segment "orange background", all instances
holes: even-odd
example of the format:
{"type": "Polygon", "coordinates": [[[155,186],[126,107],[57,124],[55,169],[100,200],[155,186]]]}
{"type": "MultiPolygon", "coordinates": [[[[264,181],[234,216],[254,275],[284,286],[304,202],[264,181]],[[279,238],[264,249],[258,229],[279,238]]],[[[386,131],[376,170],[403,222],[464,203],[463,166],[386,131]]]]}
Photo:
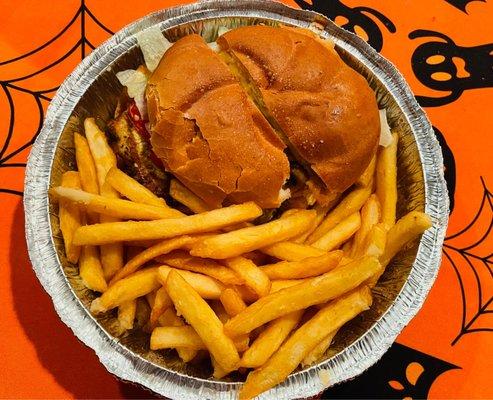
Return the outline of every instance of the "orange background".
{"type": "MultiPolygon", "coordinates": [[[[118,382],[99,363],[93,351],[83,346],[56,316],[50,299],[42,289],[30,267],[25,244],[23,209],[20,195],[0,193],[1,210],[0,215],[0,353],[0,398],[111,398],[145,396],[150,394],[130,385],[118,382]]],[[[14,105],[15,117],[13,135],[4,152],[3,159],[31,140],[40,123],[36,97],[45,110],[56,88],[90,49],[90,45],[98,45],[109,36],[88,14],[83,22],[80,14],[74,23],[58,40],[35,54],[4,65],[3,61],[17,57],[39,47],[57,34],[74,16],[81,5],[81,0],[17,0],[14,7],[12,1],[0,0],[0,109],[0,149],[7,140],[10,120],[9,97],[14,105]],[[58,65],[30,78],[14,81],[39,70],[66,54],[74,46],[74,52],[58,65]],[[75,46],[80,38],[82,28],[88,41],[75,46]],[[25,92],[26,88],[38,95],[25,92]]],[[[493,332],[482,331],[463,335],[452,345],[461,328],[462,303],[458,277],[450,261],[445,257],[438,278],[422,310],[398,338],[398,342],[461,367],[447,372],[434,381],[430,394],[433,398],[493,398],[491,379],[493,368],[493,332]]],[[[455,209],[451,217],[448,231],[450,235],[460,231],[472,220],[478,211],[484,192],[481,176],[485,185],[493,189],[493,133],[493,91],[490,87],[465,91],[459,99],[447,105],[425,109],[432,122],[443,134],[455,157],[456,171],[455,209]]],[[[382,54],[393,62],[404,75],[415,93],[421,95],[437,95],[417,80],[411,67],[411,56],[416,47],[427,39],[409,39],[407,34],[416,29],[428,29],[444,33],[461,46],[470,47],[493,42],[493,2],[474,1],[468,5],[466,14],[443,0],[342,0],[349,7],[364,5],[380,11],[396,25],[397,33],[390,33],[379,23],[384,35],[382,54]]],[[[466,322],[470,321],[478,307],[478,281],[482,290],[483,306],[493,295],[492,235],[488,235],[493,219],[493,207],[487,200],[479,218],[468,232],[445,242],[450,246],[448,251],[463,282],[466,300],[466,322]],[[455,250],[474,243],[484,236],[484,240],[470,251],[480,265],[473,271],[465,258],[455,250]]],[[[109,30],[116,31],[131,21],[152,11],[181,3],[175,0],[148,0],[112,2],[86,0],[85,5],[109,30]]],[[[22,192],[24,168],[30,146],[4,161],[0,158],[0,187],[22,192]]],[[[493,329],[493,304],[490,303],[469,327],[493,329]]]]}

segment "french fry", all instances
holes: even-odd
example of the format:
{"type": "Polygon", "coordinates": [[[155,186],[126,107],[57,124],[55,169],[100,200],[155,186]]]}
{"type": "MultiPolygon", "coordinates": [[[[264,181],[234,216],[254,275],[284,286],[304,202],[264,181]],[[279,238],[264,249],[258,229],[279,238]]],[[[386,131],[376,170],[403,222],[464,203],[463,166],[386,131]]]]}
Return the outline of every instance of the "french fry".
{"type": "Polygon", "coordinates": [[[376,195],[372,194],[363,206],[361,210],[361,226],[359,230],[355,233],[353,241],[353,245],[351,249],[350,256],[356,258],[364,254],[364,247],[367,240],[367,236],[370,234],[372,227],[378,223],[380,219],[380,207],[378,199],[376,195]]]}
{"type": "Polygon", "coordinates": [[[110,282],[110,286],[121,279],[126,277],[141,268],[145,264],[160,255],[166,254],[172,251],[183,247],[186,243],[191,242],[196,239],[186,235],[162,241],[153,246],[146,249],[127,262],[114,276],[110,282]]]}
{"type": "Polygon", "coordinates": [[[158,276],[161,283],[165,285],[170,273],[173,271],[177,273],[185,279],[188,284],[192,286],[195,291],[202,297],[206,299],[219,299],[221,293],[224,289],[224,286],[218,281],[208,276],[203,275],[184,270],[179,270],[171,268],[167,266],[160,266],[158,269],[158,276]]]}
{"type": "Polygon", "coordinates": [[[365,243],[363,247],[363,255],[369,256],[373,256],[379,258],[382,256],[385,250],[387,238],[387,231],[383,223],[380,223],[373,226],[371,230],[367,236],[365,243]]]}
{"type": "Polygon", "coordinates": [[[313,208],[316,212],[316,217],[310,228],[306,232],[292,240],[293,242],[302,244],[305,243],[306,239],[314,232],[323,220],[325,217],[327,213],[329,208],[326,206],[320,206],[318,205],[313,208]]]}
{"type": "Polygon", "coordinates": [[[161,240],[157,239],[153,240],[142,240],[126,241],[125,244],[126,245],[134,247],[148,248],[157,244],[161,242],[161,240]]]}
{"type": "Polygon", "coordinates": [[[376,153],[372,158],[368,166],[363,173],[358,179],[356,182],[356,184],[363,187],[367,187],[372,188],[373,186],[375,174],[377,155],[376,157],[376,153]]]}
{"type": "Polygon", "coordinates": [[[89,193],[81,190],[59,186],[50,189],[50,194],[59,199],[70,202],[83,207],[89,212],[97,213],[106,215],[121,219],[152,220],[171,218],[175,218],[183,214],[177,214],[175,210],[168,207],[159,207],[139,203],[135,203],[131,201],[122,199],[107,197],[89,193]]]}
{"type": "Polygon", "coordinates": [[[171,299],[167,293],[164,287],[162,287],[157,290],[151,310],[150,319],[150,325],[153,329],[158,323],[159,317],[163,314],[165,310],[173,306],[171,299]]]}
{"type": "MultiPolygon", "coordinates": [[[[97,176],[96,169],[92,155],[86,138],[78,133],[74,133],[75,154],[77,167],[79,173],[81,184],[81,188],[85,191],[94,194],[99,194],[99,190],[100,190],[97,176]]],[[[95,213],[88,213],[88,219],[91,224],[94,223],[99,222],[99,215],[95,213]]]]}
{"type": "Polygon", "coordinates": [[[149,268],[138,272],[137,272],[130,276],[117,282],[106,290],[101,297],[94,299],[91,305],[91,312],[94,314],[102,313],[112,309],[126,302],[148,294],[161,286],[161,284],[158,279],[158,268],[149,268]]]}
{"type": "Polygon", "coordinates": [[[315,211],[310,210],[306,210],[287,217],[278,219],[261,225],[244,228],[239,230],[221,234],[200,241],[193,246],[191,251],[191,255],[207,258],[223,259],[235,257],[247,252],[251,251],[276,243],[284,241],[300,234],[310,227],[316,215],[315,211]]]}
{"type": "Polygon", "coordinates": [[[272,245],[261,248],[260,251],[266,254],[281,260],[290,261],[300,261],[309,257],[315,257],[324,255],[327,252],[313,247],[309,245],[296,243],[292,242],[281,242],[272,245]]]}
{"type": "Polygon", "coordinates": [[[394,131],[392,134],[392,143],[388,146],[380,149],[377,160],[376,169],[376,193],[380,202],[381,208],[381,220],[389,230],[395,224],[396,216],[397,190],[397,158],[398,136],[394,131]]]}
{"type": "Polygon", "coordinates": [[[171,197],[175,200],[189,208],[192,212],[197,213],[202,213],[208,211],[211,209],[206,203],[178,181],[176,179],[172,179],[170,183],[170,187],[169,192],[171,197]]]}
{"type": "Polygon", "coordinates": [[[99,292],[105,292],[107,288],[107,284],[104,275],[97,248],[93,246],[84,246],[81,250],[79,261],[79,274],[85,286],[90,289],[99,292]]]}
{"type": "Polygon", "coordinates": [[[258,295],[254,293],[251,289],[246,286],[242,285],[237,285],[233,287],[238,293],[245,303],[249,304],[252,303],[258,299],[258,295]]]}
{"type": "Polygon", "coordinates": [[[233,337],[250,332],[265,323],[294,311],[307,308],[312,305],[319,304],[338,297],[347,292],[352,290],[381,270],[380,264],[376,258],[366,257],[351,263],[337,268],[321,276],[308,279],[303,283],[280,290],[261,298],[225,324],[224,329],[227,335],[233,337]]]}
{"type": "Polygon", "coordinates": [[[74,238],[74,244],[78,245],[89,244],[106,244],[124,241],[158,239],[164,239],[182,235],[212,231],[216,230],[225,226],[256,218],[263,212],[258,206],[251,202],[239,205],[235,205],[199,214],[166,220],[148,221],[133,221],[106,223],[80,227],[75,233],[74,238]]]}
{"type": "Polygon", "coordinates": [[[229,372],[223,368],[221,366],[215,359],[212,355],[210,358],[211,359],[211,363],[213,367],[213,377],[217,379],[220,379],[227,375],[229,372]]]}
{"type": "MultiPolygon", "coordinates": [[[[119,193],[133,202],[161,207],[170,208],[166,203],[165,200],[157,196],[151,191],[134,179],[116,167],[112,167],[106,174],[106,181],[119,193]]],[[[175,209],[175,211],[177,216],[183,216],[184,214],[175,209]]]]}
{"type": "Polygon", "coordinates": [[[242,257],[235,257],[225,261],[228,267],[234,271],[245,281],[245,285],[258,295],[258,297],[262,297],[268,294],[271,287],[271,283],[269,277],[249,259],[242,257]]]}
{"type": "MultiPolygon", "coordinates": [[[[181,318],[177,316],[174,307],[169,307],[171,308],[166,309],[163,314],[159,317],[158,321],[160,326],[184,326],[185,324],[181,318]]],[[[195,358],[197,354],[197,350],[195,350],[188,348],[176,348],[177,352],[179,356],[183,362],[188,362],[195,358]]]]}
{"type": "Polygon", "coordinates": [[[308,367],[320,361],[332,343],[333,339],[337,333],[338,329],[331,332],[314,347],[304,358],[300,364],[304,367],[308,367]]]}
{"type": "MultiPolygon", "coordinates": [[[[223,305],[220,301],[213,300],[209,302],[209,305],[223,325],[228,321],[230,316],[223,305]]],[[[249,335],[241,335],[232,339],[238,352],[243,352],[248,348],[249,340],[249,335]]]]}
{"type": "Polygon", "coordinates": [[[227,285],[240,285],[244,284],[244,279],[242,278],[232,270],[220,264],[213,260],[199,258],[191,256],[185,251],[175,251],[173,252],[156,258],[156,261],[177,268],[203,274],[214,278],[227,285]]]}
{"type": "Polygon", "coordinates": [[[304,282],[308,281],[309,277],[308,279],[304,278],[306,279],[301,279],[281,280],[273,280],[271,283],[271,288],[270,293],[274,293],[286,288],[297,285],[304,282]]]}
{"type": "Polygon", "coordinates": [[[360,213],[356,212],[357,213],[352,214],[346,218],[326,233],[316,241],[312,243],[312,246],[320,249],[326,251],[330,251],[339,247],[346,241],[352,237],[359,229],[361,224],[361,220],[360,213]]]}
{"type": "Polygon", "coordinates": [[[416,238],[426,230],[432,226],[432,223],[430,217],[424,213],[416,211],[412,211],[407,214],[398,220],[396,224],[388,231],[387,242],[385,248],[384,254],[380,257],[380,261],[383,267],[385,267],[404,245],[416,238]]]}
{"type": "Polygon", "coordinates": [[[279,348],[289,334],[299,322],[303,314],[304,310],[297,310],[270,322],[257,338],[245,352],[242,356],[240,363],[241,367],[253,368],[257,368],[263,365],[279,348]]]}
{"type": "Polygon", "coordinates": [[[105,133],[101,131],[95,122],[94,118],[86,118],[84,122],[84,127],[87,140],[95,165],[100,190],[105,182],[107,172],[117,165],[116,157],[113,152],[107,141],[105,133]]]}
{"type": "MultiPolygon", "coordinates": [[[[113,198],[119,198],[118,194],[109,184],[105,183],[107,172],[112,168],[117,166],[116,157],[108,143],[104,132],[102,132],[96,124],[94,118],[86,118],[84,122],[84,127],[87,141],[96,169],[96,173],[101,196],[113,198]]],[[[106,280],[110,280],[115,273],[123,266],[123,245],[118,243],[101,246],[101,262],[106,280]]],[[[106,215],[100,215],[100,223],[112,223],[119,220],[114,217],[106,215]]]]}
{"type": "Polygon", "coordinates": [[[152,332],[150,340],[150,346],[151,350],[157,350],[169,348],[186,348],[196,350],[207,349],[201,338],[191,326],[168,326],[166,327],[156,327],[152,332]]]}
{"type": "MultiPolygon", "coordinates": [[[[81,217],[79,208],[75,205],[66,201],[61,201],[59,205],[59,217],[60,229],[63,237],[66,257],[69,262],[74,264],[78,262],[81,250],[81,246],[75,246],[72,241],[74,233],[81,225],[81,217]]],[[[80,182],[79,174],[74,171],[68,171],[63,174],[62,179],[62,186],[66,188],[80,188],[81,183],[80,182]]]]}
{"type": "Polygon", "coordinates": [[[246,304],[236,290],[232,288],[226,288],[221,294],[219,298],[225,310],[230,317],[233,317],[241,312],[246,308],[246,304]]]}
{"type": "Polygon", "coordinates": [[[120,327],[124,330],[128,330],[132,329],[134,325],[134,321],[136,313],[137,303],[135,299],[122,303],[118,308],[118,320],[120,327]]]}
{"type": "Polygon", "coordinates": [[[182,277],[177,271],[171,271],[166,282],[166,289],[174,304],[178,313],[184,316],[188,323],[193,327],[204,343],[211,354],[225,371],[231,371],[237,368],[240,360],[238,352],[232,340],[223,333],[223,325],[210,307],[200,296],[182,277]]]}
{"type": "Polygon", "coordinates": [[[74,133],[75,154],[77,166],[79,172],[82,190],[94,194],[99,194],[99,187],[95,164],[86,138],[78,133],[74,133]]]}
{"type": "Polygon", "coordinates": [[[361,188],[357,188],[350,193],[331,211],[327,215],[323,221],[311,235],[307,238],[306,243],[311,244],[317,241],[329,231],[349,216],[360,210],[363,205],[371,194],[371,189],[366,187],[361,188]]]}
{"type": "Polygon", "coordinates": [[[251,399],[281,382],[290,374],[319,342],[326,337],[327,333],[336,330],[360,313],[370,307],[372,301],[370,289],[364,288],[348,294],[330,303],[294,332],[272,357],[260,368],[250,373],[239,394],[239,399],[251,399]]]}
{"type": "Polygon", "coordinates": [[[283,261],[273,264],[265,265],[259,268],[272,280],[281,279],[297,279],[317,276],[327,272],[336,267],[339,263],[343,255],[342,251],[335,251],[319,256],[306,258],[300,261],[283,261]]]}

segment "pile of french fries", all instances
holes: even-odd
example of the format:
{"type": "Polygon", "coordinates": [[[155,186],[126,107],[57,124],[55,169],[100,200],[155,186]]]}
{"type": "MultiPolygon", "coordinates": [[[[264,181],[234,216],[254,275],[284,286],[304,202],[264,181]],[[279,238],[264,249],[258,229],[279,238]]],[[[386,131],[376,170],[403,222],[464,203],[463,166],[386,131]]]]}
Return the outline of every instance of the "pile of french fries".
{"type": "Polygon", "coordinates": [[[49,189],[51,196],[59,201],[59,217],[67,261],[78,264],[80,277],[87,288],[102,294],[92,302],[91,312],[97,315],[117,308],[119,323],[123,330],[133,329],[140,302],[150,309],[143,328],[150,333],[150,349],[175,349],[184,363],[193,360],[199,351],[208,350],[214,371],[213,376],[219,379],[233,371],[248,373],[240,394],[240,399],[252,398],[281,382],[300,365],[306,367],[319,361],[325,354],[338,330],[347,322],[372,305],[371,289],[399,250],[432,225],[425,213],[413,211],[396,221],[397,183],[397,134],[393,133],[393,143],[379,151],[351,191],[331,210],[316,206],[310,210],[289,209],[279,218],[260,225],[249,223],[262,214],[262,210],[252,202],[212,210],[199,198],[174,179],[170,186],[170,196],[190,210],[190,216],[175,209],[117,168],[116,159],[103,133],[91,117],[84,121],[85,136],[77,133],[73,136],[78,171],[65,172],[60,186],[49,189]]]}

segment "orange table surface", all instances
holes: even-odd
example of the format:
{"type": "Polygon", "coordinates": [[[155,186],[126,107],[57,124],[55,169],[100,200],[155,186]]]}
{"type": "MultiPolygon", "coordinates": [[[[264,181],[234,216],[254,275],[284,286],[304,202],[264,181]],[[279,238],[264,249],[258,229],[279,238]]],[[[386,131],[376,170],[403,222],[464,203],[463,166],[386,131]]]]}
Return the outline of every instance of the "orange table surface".
{"type": "MultiPolygon", "coordinates": [[[[443,262],[436,282],[422,309],[403,332],[383,359],[360,378],[327,391],[323,397],[422,398],[493,398],[493,234],[493,130],[493,0],[441,0],[293,0],[285,3],[324,13],[340,25],[357,33],[395,64],[406,78],[434,126],[445,156],[446,176],[453,208],[443,253],[443,262]]],[[[154,396],[140,388],[120,382],[105,370],[92,350],[81,344],[58,318],[49,299],[32,271],[25,244],[22,196],[25,163],[49,102],[61,82],[92,49],[126,24],[152,11],[179,4],[178,0],[101,1],[93,0],[0,0],[0,220],[0,398],[133,398],[154,396]]]]}

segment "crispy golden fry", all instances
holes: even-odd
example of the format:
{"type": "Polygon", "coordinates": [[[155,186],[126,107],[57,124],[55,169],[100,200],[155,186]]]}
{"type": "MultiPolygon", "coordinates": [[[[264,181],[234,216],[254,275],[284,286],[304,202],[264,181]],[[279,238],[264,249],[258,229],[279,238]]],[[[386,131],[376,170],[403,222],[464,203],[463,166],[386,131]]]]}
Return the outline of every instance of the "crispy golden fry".
{"type": "MultiPolygon", "coordinates": [[[[105,277],[108,282],[113,277],[115,273],[123,267],[124,261],[124,251],[122,243],[112,243],[101,246],[101,261],[105,277]]],[[[119,198],[118,193],[111,188],[108,183],[105,182],[101,187],[101,195],[105,197],[117,199],[119,198]]],[[[120,221],[119,219],[112,216],[100,214],[100,223],[111,223],[120,221]]]]}
{"type": "Polygon", "coordinates": [[[232,337],[250,332],[261,325],[288,313],[298,310],[336,298],[347,292],[352,290],[381,270],[380,264],[376,258],[366,257],[351,263],[337,268],[321,276],[308,279],[302,283],[270,294],[258,300],[225,324],[225,333],[232,337]]]}
{"type": "Polygon", "coordinates": [[[251,368],[257,368],[263,365],[279,348],[289,334],[299,322],[305,310],[298,310],[283,316],[270,322],[265,329],[244,353],[240,362],[240,366],[251,368]]]}
{"type": "Polygon", "coordinates": [[[352,250],[353,246],[354,238],[353,236],[352,238],[346,241],[340,248],[343,252],[345,254],[350,254],[352,250]]]}
{"type": "Polygon", "coordinates": [[[134,320],[136,315],[137,302],[135,299],[122,303],[118,308],[118,320],[120,327],[124,330],[129,330],[133,328],[134,324],[134,320]]]}
{"type": "Polygon", "coordinates": [[[316,217],[310,228],[306,232],[292,240],[293,242],[303,244],[306,240],[317,228],[324,219],[329,209],[329,207],[327,206],[323,206],[317,205],[313,208],[316,212],[316,217]]]}
{"type": "Polygon", "coordinates": [[[88,212],[94,212],[107,215],[121,219],[152,220],[171,218],[175,218],[182,213],[178,214],[174,210],[168,207],[159,207],[139,203],[135,203],[131,201],[122,199],[106,197],[86,192],[79,189],[68,188],[59,186],[50,189],[50,194],[56,198],[65,200],[86,208],[88,212]]]}
{"type": "Polygon", "coordinates": [[[424,213],[415,211],[411,211],[400,219],[398,221],[388,232],[387,241],[384,254],[380,257],[380,261],[383,267],[385,267],[404,245],[416,238],[426,230],[432,226],[432,222],[429,216],[424,213]]]}
{"type": "Polygon", "coordinates": [[[204,343],[211,354],[225,371],[231,371],[237,369],[239,362],[239,354],[232,340],[223,333],[223,325],[214,312],[210,307],[200,296],[182,277],[177,271],[171,271],[166,282],[166,289],[174,304],[178,313],[184,316],[188,323],[193,327],[204,343]]]}
{"type": "Polygon", "coordinates": [[[221,366],[215,359],[212,355],[211,358],[211,363],[213,367],[213,377],[217,379],[220,379],[227,375],[229,372],[223,368],[221,366]]]}
{"type": "Polygon", "coordinates": [[[361,218],[359,212],[356,212],[346,218],[320,238],[316,242],[312,243],[312,246],[320,249],[326,251],[330,251],[339,247],[346,241],[348,240],[357,232],[361,225],[361,218]]]}
{"type": "MultiPolygon", "coordinates": [[[[159,326],[184,326],[185,324],[181,318],[177,316],[174,307],[169,307],[171,308],[166,309],[163,314],[159,318],[159,326]]],[[[176,348],[177,352],[179,356],[183,362],[188,362],[195,358],[197,354],[197,350],[192,349],[188,348],[176,348]]]]}
{"type": "MultiPolygon", "coordinates": [[[[211,301],[208,303],[221,322],[223,325],[228,321],[230,316],[223,305],[220,301],[211,301]]],[[[249,342],[249,335],[242,335],[232,339],[238,352],[243,352],[248,348],[249,342]]],[[[216,369],[216,366],[213,367],[216,369]]]]}
{"type": "Polygon", "coordinates": [[[331,332],[323,339],[306,355],[301,363],[302,367],[307,367],[312,365],[320,361],[330,346],[338,330],[335,330],[331,332]]]}
{"type": "Polygon", "coordinates": [[[273,280],[271,283],[271,289],[270,293],[278,292],[279,291],[286,288],[297,285],[304,282],[308,281],[310,278],[306,278],[304,279],[300,279],[280,280],[273,280]]]}
{"type": "Polygon", "coordinates": [[[366,187],[362,188],[357,188],[347,195],[333,210],[329,212],[324,220],[312,234],[307,238],[306,243],[311,244],[317,241],[329,231],[349,216],[359,211],[371,194],[371,189],[366,187]]]}
{"type": "MultiPolygon", "coordinates": [[[[98,127],[95,122],[94,118],[86,118],[84,125],[87,142],[95,165],[99,188],[101,196],[113,198],[119,198],[118,194],[109,184],[105,184],[106,173],[113,167],[116,167],[116,157],[108,144],[105,134],[98,127]]],[[[113,276],[115,272],[123,266],[123,248],[121,244],[106,245],[101,247],[101,261],[105,277],[108,281],[113,276]]],[[[105,215],[100,215],[100,223],[108,223],[118,221],[113,217],[105,215]]]]}
{"type": "Polygon", "coordinates": [[[197,213],[202,213],[210,210],[211,208],[201,199],[175,179],[171,179],[169,192],[171,197],[175,200],[189,208],[192,212],[197,213]]]}
{"type": "Polygon", "coordinates": [[[244,279],[242,278],[232,270],[220,264],[213,260],[200,258],[191,256],[185,251],[174,251],[174,252],[155,258],[159,262],[180,269],[187,270],[207,275],[214,278],[227,285],[240,285],[244,284],[244,279]]]}
{"type": "MultiPolygon", "coordinates": [[[[59,205],[59,217],[60,229],[63,237],[66,257],[68,261],[74,264],[78,262],[81,250],[81,246],[75,246],[72,241],[74,233],[81,225],[81,216],[79,208],[75,205],[66,201],[61,201],[59,205]]],[[[73,171],[68,171],[63,174],[62,179],[62,186],[66,188],[72,188],[76,189],[79,188],[81,184],[78,172],[73,171]]]]}
{"type": "Polygon", "coordinates": [[[137,272],[130,276],[117,282],[106,290],[101,297],[94,300],[91,305],[91,312],[95,314],[101,313],[117,307],[123,303],[145,295],[162,286],[158,279],[158,268],[150,268],[137,272]]]}
{"type": "Polygon", "coordinates": [[[102,224],[81,227],[75,232],[74,239],[74,244],[78,245],[87,244],[104,244],[125,241],[155,239],[162,239],[189,234],[213,231],[226,226],[244,221],[253,219],[261,215],[262,211],[259,207],[252,202],[236,205],[199,214],[166,220],[148,221],[131,221],[102,224]]]}
{"type": "Polygon", "coordinates": [[[94,118],[86,118],[84,122],[85,133],[90,150],[95,164],[99,186],[101,189],[105,181],[107,172],[113,167],[117,165],[116,157],[108,143],[104,132],[102,132],[96,124],[94,118]]]}
{"type": "Polygon", "coordinates": [[[258,295],[258,297],[262,297],[268,294],[271,287],[271,283],[269,277],[249,259],[242,257],[235,257],[225,261],[228,267],[234,271],[245,281],[245,285],[258,295]]]}
{"type": "Polygon", "coordinates": [[[221,234],[203,240],[197,243],[192,247],[191,254],[199,257],[221,259],[231,258],[269,245],[283,241],[300,234],[309,228],[316,216],[315,211],[310,210],[306,210],[287,217],[278,219],[261,225],[244,228],[239,230],[221,234]]]}
{"type": "Polygon", "coordinates": [[[387,238],[387,231],[383,223],[380,223],[373,226],[366,239],[365,243],[363,247],[363,255],[369,256],[373,256],[379,258],[382,256],[385,250],[387,238]]]}
{"type": "Polygon", "coordinates": [[[227,288],[220,294],[220,300],[225,310],[230,317],[233,317],[243,311],[247,307],[245,303],[241,297],[235,289],[231,288],[227,288]]]}
{"type": "Polygon", "coordinates": [[[317,276],[327,272],[338,265],[343,255],[342,251],[335,251],[319,256],[306,258],[300,261],[282,261],[274,264],[266,265],[259,268],[271,279],[275,280],[282,279],[297,279],[317,276]]]}
{"type": "Polygon", "coordinates": [[[160,282],[165,285],[171,271],[175,271],[187,281],[200,296],[206,299],[219,299],[221,293],[224,289],[224,286],[218,281],[208,276],[187,271],[174,269],[167,266],[160,266],[158,274],[160,282]]]}
{"type": "Polygon", "coordinates": [[[145,264],[160,255],[166,254],[174,250],[182,248],[187,243],[191,242],[196,239],[186,235],[170,239],[165,240],[153,246],[146,249],[130,260],[118,271],[110,282],[110,285],[140,269],[145,264]]]}
{"type": "Polygon", "coordinates": [[[375,154],[372,158],[369,165],[368,166],[363,173],[358,179],[356,182],[356,184],[363,187],[367,187],[372,188],[374,183],[375,171],[376,167],[377,155],[375,154]]]}
{"type": "Polygon", "coordinates": [[[380,207],[378,199],[376,195],[372,194],[363,206],[361,210],[361,226],[359,230],[355,233],[353,241],[353,245],[351,249],[350,256],[356,258],[364,254],[364,247],[367,240],[367,237],[370,233],[372,227],[378,223],[380,219],[380,207]]]}
{"type": "Polygon", "coordinates": [[[327,253],[324,251],[305,244],[300,244],[292,242],[281,242],[259,249],[264,253],[271,256],[281,260],[290,261],[300,261],[309,257],[315,257],[323,255],[327,253]]]}
{"type": "MultiPolygon", "coordinates": [[[[133,202],[161,207],[169,208],[166,203],[165,200],[157,196],[151,191],[134,179],[116,167],[113,167],[107,172],[106,181],[117,191],[122,195],[133,202]]],[[[183,216],[183,214],[177,210],[175,210],[177,216],[183,216]]]]}
{"type": "Polygon", "coordinates": [[[158,323],[159,317],[163,314],[165,310],[173,306],[171,299],[167,293],[164,287],[162,287],[157,290],[151,310],[150,319],[150,325],[153,329],[158,323]]]}
{"type": "Polygon", "coordinates": [[[107,288],[107,284],[104,275],[101,263],[99,257],[99,253],[97,248],[93,246],[84,246],[81,250],[79,261],[79,274],[85,286],[90,289],[99,292],[105,292],[107,288]]]}
{"type": "Polygon", "coordinates": [[[394,131],[392,134],[393,141],[388,147],[382,148],[379,151],[376,168],[376,193],[380,202],[381,208],[381,220],[389,230],[395,224],[396,216],[397,190],[397,158],[398,136],[394,131]]]}
{"type": "Polygon", "coordinates": [[[234,286],[234,288],[239,294],[245,303],[249,304],[257,300],[258,299],[258,295],[254,293],[251,289],[246,286],[242,285],[236,285],[238,286],[234,286]]]}
{"type": "Polygon", "coordinates": [[[251,399],[281,382],[291,373],[318,343],[326,337],[327,333],[336,330],[360,313],[370,307],[372,300],[370,291],[367,287],[346,295],[330,303],[294,332],[280,348],[262,367],[249,374],[239,394],[239,399],[251,399]]]}
{"type": "Polygon", "coordinates": [[[157,350],[169,348],[187,348],[196,350],[207,349],[201,338],[191,326],[168,326],[166,327],[156,327],[152,332],[150,340],[150,346],[151,350],[157,350]]]}
{"type": "Polygon", "coordinates": [[[75,154],[77,166],[79,172],[82,189],[87,192],[95,194],[99,194],[99,187],[95,164],[86,138],[78,133],[74,133],[75,154]]]}

